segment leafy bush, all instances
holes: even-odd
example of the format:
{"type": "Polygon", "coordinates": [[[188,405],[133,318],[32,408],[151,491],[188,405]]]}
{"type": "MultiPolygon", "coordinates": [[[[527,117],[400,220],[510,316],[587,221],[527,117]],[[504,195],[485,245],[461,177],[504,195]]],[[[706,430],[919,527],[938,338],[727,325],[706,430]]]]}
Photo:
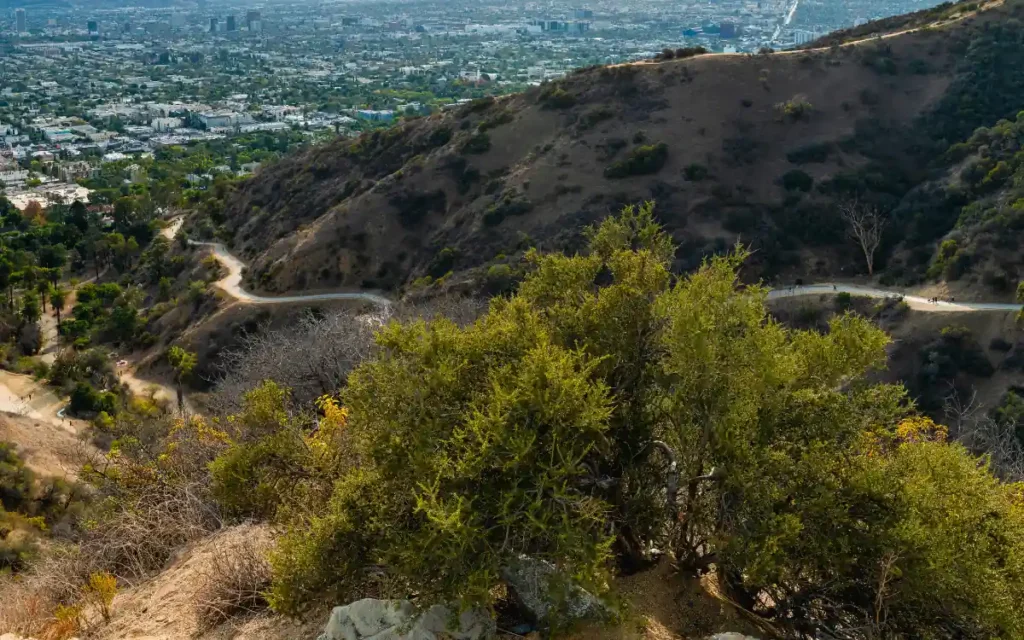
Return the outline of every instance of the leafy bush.
{"type": "Polygon", "coordinates": [[[513,113],[508,109],[504,109],[496,113],[483,120],[478,126],[478,132],[485,132],[505,124],[512,122],[514,119],[513,113]]]}
{"type": "Polygon", "coordinates": [[[814,109],[812,104],[802,95],[797,95],[789,100],[776,104],[774,109],[782,115],[794,121],[804,119],[810,116],[814,109]]]}
{"type": "MultiPolygon", "coordinates": [[[[944,442],[944,430],[916,414],[902,387],[873,383],[865,374],[886,362],[887,335],[854,314],[834,317],[824,332],[786,329],[766,314],[764,289],[739,285],[737,273],[745,254],[713,258],[690,277],[673,277],[674,248],[647,207],[627,210],[588,232],[589,252],[579,256],[528,254],[529,272],[512,297],[495,299],[484,316],[464,326],[442,317],[390,323],[375,333],[376,348],[347,378],[340,405],[325,399],[317,431],[286,407],[283,390],[265,386],[230,423],[230,440],[211,467],[223,510],[241,517],[267,514],[288,528],[272,558],[271,606],[289,614],[371,593],[417,593],[421,605],[458,600],[465,606],[492,604],[501,569],[524,554],[553,563],[567,582],[604,594],[612,562],[643,563],[652,547],[671,550],[681,569],[699,570],[714,562],[722,589],[733,599],[782,628],[810,637],[820,629],[865,628],[875,637],[947,637],[949,630],[964,630],[965,637],[1020,637],[1024,618],[1016,597],[1024,587],[1024,518],[1015,486],[1002,484],[962,447],[944,442]]],[[[949,330],[944,340],[966,354],[962,332],[949,330]]]]}
{"type": "Polygon", "coordinates": [[[495,226],[501,223],[506,217],[523,215],[532,210],[533,206],[531,202],[520,195],[510,191],[502,196],[502,198],[493,204],[484,212],[483,219],[484,226],[495,226]]]}
{"type": "Polygon", "coordinates": [[[788,191],[793,191],[797,190],[805,192],[809,192],[813,186],[814,181],[812,177],[804,171],[797,169],[793,169],[784,174],[781,179],[782,186],[788,191]]]}
{"type": "Polygon", "coordinates": [[[489,267],[486,273],[485,280],[485,289],[489,295],[501,295],[510,291],[514,283],[514,279],[511,267],[506,264],[494,264],[489,267]]]}
{"type": "Polygon", "coordinates": [[[592,128],[601,122],[614,117],[615,113],[612,109],[605,105],[601,105],[590,109],[583,113],[578,123],[579,130],[586,130],[592,128]]]}
{"type": "Polygon", "coordinates": [[[88,582],[83,589],[83,596],[86,601],[92,603],[99,610],[104,621],[109,622],[111,618],[111,606],[117,592],[117,578],[106,572],[98,572],[90,575],[88,582]]]}
{"type": "Polygon", "coordinates": [[[71,394],[70,401],[70,411],[76,415],[86,415],[104,412],[110,415],[116,414],[118,409],[117,396],[110,391],[98,392],[87,382],[79,382],[71,394]]]}
{"type": "Polygon", "coordinates": [[[675,50],[675,59],[683,59],[705,54],[708,53],[707,49],[702,46],[697,46],[693,47],[679,48],[675,50]]]}
{"type": "Polygon", "coordinates": [[[460,252],[456,249],[451,247],[445,247],[433,258],[427,268],[427,274],[434,278],[439,278],[453,269],[457,261],[460,256],[460,252]]]}
{"type": "Polygon", "coordinates": [[[541,92],[539,99],[543,107],[549,109],[563,109],[568,108],[576,104],[576,97],[558,84],[550,85],[541,92]]]}
{"type": "Polygon", "coordinates": [[[852,306],[852,295],[847,292],[839,292],[835,297],[835,304],[838,311],[848,311],[852,306]]]}
{"type": "Polygon", "coordinates": [[[665,143],[638,146],[631,151],[628,157],[607,167],[604,175],[609,178],[623,178],[638,175],[645,175],[657,173],[667,163],[668,153],[668,147],[665,143]]]}
{"type": "Polygon", "coordinates": [[[491,147],[491,143],[489,135],[482,130],[471,135],[462,142],[459,147],[460,153],[467,154],[481,154],[487,152],[491,147]]]}
{"type": "Polygon", "coordinates": [[[701,181],[708,177],[709,171],[706,166],[698,163],[694,163],[687,166],[684,170],[684,175],[687,180],[694,181],[701,181]]]}
{"type": "Polygon", "coordinates": [[[832,143],[825,142],[821,143],[812,143],[791,151],[787,153],[787,160],[794,164],[823,163],[828,159],[833,147],[832,143]]]}

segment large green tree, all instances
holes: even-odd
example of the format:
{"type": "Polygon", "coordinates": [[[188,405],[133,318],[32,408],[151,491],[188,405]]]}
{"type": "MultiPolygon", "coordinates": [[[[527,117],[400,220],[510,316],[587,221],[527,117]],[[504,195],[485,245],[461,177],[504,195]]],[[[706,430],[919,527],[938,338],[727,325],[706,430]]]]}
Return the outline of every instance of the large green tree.
{"type": "MultiPolygon", "coordinates": [[[[739,283],[744,251],[710,260],[694,274],[677,279],[670,271],[674,248],[646,205],[605,221],[591,233],[586,255],[528,255],[532,268],[514,296],[493,300],[487,313],[465,328],[445,319],[390,324],[378,331],[376,355],[355,369],[341,395],[348,421],[334,447],[347,451],[343,464],[332,465],[331,499],[303,502],[287,490],[312,475],[302,441],[279,433],[239,438],[215,468],[221,489],[277,496],[252,507],[263,516],[274,501],[287,506],[271,510],[291,525],[274,556],[273,606],[296,613],[315,603],[355,597],[369,589],[419,593],[424,601],[491,602],[501,568],[525,555],[550,561],[570,580],[600,593],[607,589],[611,559],[644,562],[653,547],[671,550],[684,568],[716,568],[725,589],[753,612],[810,634],[823,627],[879,637],[1019,637],[1024,630],[1024,518],[1017,489],[1000,483],[961,447],[944,442],[941,428],[917,418],[901,387],[873,384],[864,374],[885,364],[886,335],[855,314],[838,317],[824,333],[790,330],[774,321],[765,308],[766,290],[739,283]],[[969,553],[954,552],[960,543],[972,545],[969,553]]],[[[246,496],[224,496],[243,517],[246,496]]]]}

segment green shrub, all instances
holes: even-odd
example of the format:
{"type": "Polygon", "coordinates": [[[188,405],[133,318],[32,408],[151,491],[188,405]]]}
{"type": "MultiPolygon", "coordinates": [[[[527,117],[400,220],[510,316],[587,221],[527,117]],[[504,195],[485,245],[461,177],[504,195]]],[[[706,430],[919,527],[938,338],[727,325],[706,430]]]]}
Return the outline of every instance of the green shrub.
{"type": "Polygon", "coordinates": [[[478,126],[478,131],[482,133],[513,121],[514,117],[511,111],[507,109],[503,109],[497,113],[483,120],[478,126]]]}
{"type": "Polygon", "coordinates": [[[532,210],[533,206],[531,202],[517,194],[511,193],[507,193],[501,199],[490,206],[484,213],[483,218],[483,222],[485,226],[496,226],[510,216],[516,216],[523,215],[532,210]]]}
{"type": "Polygon", "coordinates": [[[694,181],[701,181],[708,177],[709,173],[709,169],[704,165],[698,163],[694,163],[687,166],[684,170],[684,175],[687,180],[694,181]]]}
{"type": "Polygon", "coordinates": [[[609,178],[623,178],[636,175],[645,175],[657,173],[667,163],[668,153],[668,147],[665,143],[638,146],[631,151],[628,157],[607,167],[604,175],[609,178]]]}
{"type": "Polygon", "coordinates": [[[775,109],[782,115],[794,121],[804,119],[810,116],[814,109],[813,105],[809,102],[805,96],[798,95],[786,101],[775,105],[775,109]]]}
{"type": "Polygon", "coordinates": [[[836,308],[840,311],[848,311],[852,306],[852,295],[847,292],[839,292],[835,297],[835,302],[836,308]]]}
{"type": "Polygon", "coordinates": [[[105,412],[110,415],[116,415],[118,408],[117,396],[113,393],[108,391],[98,392],[87,382],[79,382],[71,394],[69,408],[72,413],[78,415],[92,414],[101,412],[105,412]]]}
{"type": "Polygon", "coordinates": [[[827,161],[833,147],[832,143],[825,142],[823,143],[812,143],[794,150],[787,153],[787,160],[794,164],[822,163],[827,161]]]}
{"type": "Polygon", "coordinates": [[[548,87],[543,90],[540,95],[540,101],[543,107],[549,109],[563,109],[568,108],[576,104],[576,97],[559,85],[555,84],[548,87]]]}
{"type": "Polygon", "coordinates": [[[486,273],[485,280],[485,289],[489,295],[500,295],[509,292],[514,283],[514,279],[511,267],[506,264],[494,264],[489,267],[486,273]]]}
{"type": "Polygon", "coordinates": [[[702,46],[696,46],[694,47],[679,48],[675,50],[675,59],[684,59],[708,53],[707,49],[702,46]]]}
{"type": "Polygon", "coordinates": [[[487,133],[480,131],[471,135],[463,141],[459,147],[459,151],[464,154],[481,154],[487,152],[491,147],[491,143],[490,138],[487,133]]]}
{"type": "Polygon", "coordinates": [[[804,171],[797,169],[793,169],[784,174],[781,179],[782,186],[788,191],[798,191],[808,192],[812,189],[814,182],[813,178],[804,171]]]}
{"type": "MultiPolygon", "coordinates": [[[[297,493],[273,498],[288,529],[272,558],[274,577],[269,599],[275,610],[291,614],[373,592],[416,593],[418,605],[457,601],[464,605],[492,605],[503,568],[524,554],[556,565],[565,581],[604,594],[612,562],[642,563],[651,547],[670,550],[680,570],[698,571],[715,562],[723,591],[770,621],[780,634],[812,636],[825,629],[869,628],[874,637],[1022,637],[1024,624],[1018,596],[1024,591],[1024,516],[1017,486],[1002,483],[962,447],[944,442],[942,429],[915,414],[903,387],[874,383],[867,373],[886,364],[887,335],[854,313],[834,317],[824,332],[791,330],[772,320],[765,307],[766,290],[741,284],[737,273],[746,254],[717,257],[686,278],[672,275],[675,249],[646,206],[628,210],[588,231],[589,251],[571,256],[528,254],[530,270],[513,297],[493,300],[486,314],[465,327],[445,318],[390,323],[376,333],[376,353],[352,371],[341,394],[348,420],[320,420],[319,439],[327,422],[348,439],[311,442],[279,482],[275,457],[240,450],[223,459],[244,480],[228,494],[245,495],[262,486],[297,493]],[[322,455],[341,455],[342,463],[321,464],[322,455]]],[[[248,448],[292,425],[288,412],[277,405],[259,411],[258,429],[242,428],[248,448]]],[[[963,342],[963,332],[951,329],[942,340],[963,342]]],[[[328,404],[325,416],[344,411],[328,404]]]]}
{"type": "Polygon", "coordinates": [[[455,264],[460,256],[460,252],[456,249],[451,247],[445,247],[433,258],[427,269],[427,273],[434,278],[439,278],[453,269],[455,264]]]}
{"type": "Polygon", "coordinates": [[[272,519],[293,491],[292,485],[296,480],[295,474],[304,461],[304,447],[301,435],[289,427],[253,442],[236,444],[210,464],[211,492],[226,516],[237,519],[250,518],[272,519]]]}
{"type": "Polygon", "coordinates": [[[601,105],[592,108],[583,113],[579,120],[578,127],[582,130],[586,130],[592,128],[601,122],[614,117],[615,113],[612,109],[605,105],[601,105]]]}

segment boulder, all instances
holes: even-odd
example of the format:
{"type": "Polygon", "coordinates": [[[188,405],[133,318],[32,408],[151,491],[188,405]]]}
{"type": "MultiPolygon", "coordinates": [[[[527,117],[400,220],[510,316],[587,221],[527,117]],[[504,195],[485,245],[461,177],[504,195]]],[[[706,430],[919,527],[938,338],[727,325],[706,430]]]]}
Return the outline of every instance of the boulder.
{"type": "Polygon", "coordinates": [[[560,573],[554,565],[546,561],[525,556],[521,556],[516,562],[503,569],[501,574],[512,594],[526,614],[541,627],[548,626],[551,616],[556,613],[565,621],[585,619],[607,618],[610,612],[604,603],[598,598],[579,586],[570,584],[560,579],[560,573]]]}
{"type": "Polygon", "coordinates": [[[423,612],[418,612],[410,601],[364,599],[333,609],[323,634],[317,640],[482,640],[492,637],[496,631],[496,625],[488,613],[476,610],[465,611],[458,618],[458,628],[448,628],[453,621],[453,612],[445,606],[436,605],[423,612]]]}

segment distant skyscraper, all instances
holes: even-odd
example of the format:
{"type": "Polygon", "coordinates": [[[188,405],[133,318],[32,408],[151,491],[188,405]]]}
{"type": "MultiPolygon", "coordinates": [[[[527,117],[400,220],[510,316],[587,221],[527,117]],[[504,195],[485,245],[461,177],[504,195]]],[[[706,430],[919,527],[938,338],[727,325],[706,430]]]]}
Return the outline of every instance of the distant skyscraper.
{"type": "Polygon", "coordinates": [[[218,19],[215,17],[211,17],[209,25],[209,33],[215,33],[218,28],[218,19]]]}
{"type": "Polygon", "coordinates": [[[260,30],[261,24],[261,13],[257,10],[249,10],[246,14],[246,26],[251,31],[256,31],[260,30]]]}
{"type": "Polygon", "coordinates": [[[234,15],[229,15],[226,19],[226,31],[231,32],[236,31],[236,20],[234,15]]]}
{"type": "Polygon", "coordinates": [[[25,9],[19,8],[15,10],[16,31],[19,33],[23,33],[27,31],[26,24],[26,14],[25,9]]]}
{"type": "Polygon", "coordinates": [[[91,38],[98,38],[99,34],[98,26],[98,22],[94,20],[89,20],[91,21],[87,21],[87,29],[88,33],[91,38]]]}

